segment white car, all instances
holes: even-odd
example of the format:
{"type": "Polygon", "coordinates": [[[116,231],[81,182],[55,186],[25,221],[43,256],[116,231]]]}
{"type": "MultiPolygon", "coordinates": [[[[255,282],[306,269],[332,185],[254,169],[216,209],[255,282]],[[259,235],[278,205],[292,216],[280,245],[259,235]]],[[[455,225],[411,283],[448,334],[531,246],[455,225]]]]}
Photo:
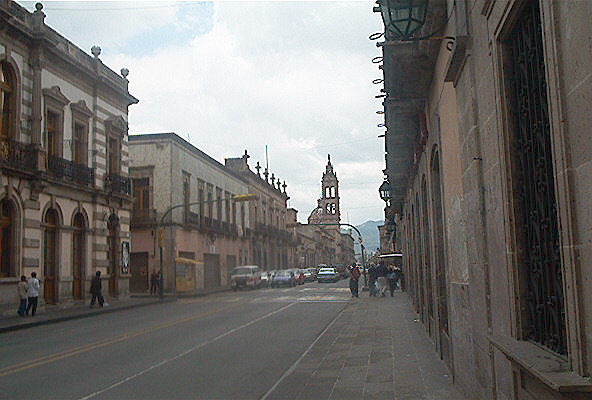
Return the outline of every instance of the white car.
{"type": "Polygon", "coordinates": [[[318,271],[317,276],[317,281],[321,283],[322,282],[336,282],[340,281],[339,274],[335,268],[329,267],[325,267],[327,268],[322,268],[318,271]]]}

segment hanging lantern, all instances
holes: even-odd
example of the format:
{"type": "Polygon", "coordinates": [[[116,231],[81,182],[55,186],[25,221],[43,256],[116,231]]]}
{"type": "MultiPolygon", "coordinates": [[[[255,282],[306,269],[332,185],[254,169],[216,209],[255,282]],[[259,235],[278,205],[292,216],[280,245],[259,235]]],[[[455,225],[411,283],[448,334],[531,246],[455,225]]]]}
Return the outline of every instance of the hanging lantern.
{"type": "Polygon", "coordinates": [[[425,22],[426,18],[428,0],[377,0],[386,30],[394,35],[397,40],[414,40],[414,35],[421,29],[425,22]]]}

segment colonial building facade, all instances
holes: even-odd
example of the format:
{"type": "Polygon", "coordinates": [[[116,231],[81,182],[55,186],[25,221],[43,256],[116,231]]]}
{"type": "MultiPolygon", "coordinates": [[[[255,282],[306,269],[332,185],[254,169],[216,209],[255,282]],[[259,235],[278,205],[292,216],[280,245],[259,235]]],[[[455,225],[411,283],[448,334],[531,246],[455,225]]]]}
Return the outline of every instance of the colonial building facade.
{"type": "Polygon", "coordinates": [[[417,38],[436,32],[440,40],[403,41],[393,30],[387,32],[382,44],[383,93],[386,130],[386,173],[393,193],[384,219],[396,218],[396,233],[403,255],[408,293],[436,350],[449,367],[456,383],[470,399],[587,399],[592,397],[592,312],[592,290],[587,278],[592,271],[591,205],[592,121],[587,110],[588,99],[592,98],[591,60],[588,49],[592,9],[589,2],[537,0],[469,0],[465,1],[429,1],[426,21],[417,38]]]}
{"type": "Polygon", "coordinates": [[[249,259],[252,264],[258,265],[265,270],[285,269],[294,265],[289,265],[289,260],[294,260],[295,239],[287,227],[288,215],[287,202],[289,198],[286,192],[287,184],[266,169],[262,172],[258,161],[255,167],[256,173],[251,170],[248,163],[249,156],[246,151],[242,157],[230,158],[225,160],[226,167],[240,176],[247,182],[249,193],[256,195],[259,199],[248,203],[250,221],[247,233],[250,245],[250,254],[249,259]]]}
{"type": "Polygon", "coordinates": [[[128,291],[129,216],[131,208],[130,184],[128,174],[127,124],[128,106],[138,102],[128,91],[127,69],[117,74],[102,63],[99,57],[101,48],[93,47],[91,57],[46,25],[41,3],[32,14],[14,2],[1,0],[0,8],[0,304],[13,302],[18,278],[35,271],[42,280],[41,301],[50,304],[86,298],[91,277],[99,270],[108,282],[108,293],[114,296],[125,295],[128,291]]]}
{"type": "Polygon", "coordinates": [[[248,203],[234,201],[233,196],[247,194],[249,190],[248,181],[241,175],[221,164],[174,133],[130,135],[130,173],[133,185],[134,204],[131,222],[132,236],[131,271],[132,275],[131,286],[135,292],[147,292],[151,273],[162,269],[166,292],[187,292],[227,287],[229,273],[235,266],[249,264],[251,252],[249,238],[251,227],[248,203]]]}

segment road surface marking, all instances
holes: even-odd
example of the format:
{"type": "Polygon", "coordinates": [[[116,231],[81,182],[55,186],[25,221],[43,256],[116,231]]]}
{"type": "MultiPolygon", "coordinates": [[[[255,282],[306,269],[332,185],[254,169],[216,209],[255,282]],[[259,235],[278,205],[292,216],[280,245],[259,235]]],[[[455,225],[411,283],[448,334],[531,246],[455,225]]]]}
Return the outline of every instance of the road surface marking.
{"type": "Polygon", "coordinates": [[[294,363],[275,383],[261,398],[260,400],[266,400],[274,390],[278,387],[280,383],[294,371],[303,359],[320,339],[331,327],[334,323],[343,313],[347,307],[347,306],[340,311],[326,327],[312,343],[308,347],[302,354],[294,363]]]}
{"type": "Polygon", "coordinates": [[[161,361],[147,368],[127,377],[104,388],[79,399],[80,400],[87,400],[108,391],[147,373],[148,372],[171,362],[183,357],[199,349],[215,342],[238,331],[248,327],[271,316],[281,312],[298,303],[291,303],[274,311],[268,313],[249,322],[218,335],[213,338],[199,344],[173,357],[161,361]]]}
{"type": "Polygon", "coordinates": [[[170,322],[165,324],[155,326],[137,331],[116,336],[73,348],[57,353],[31,360],[26,361],[0,369],[0,377],[2,377],[43,365],[71,357],[78,354],[100,348],[146,334],[204,317],[216,313],[241,306],[243,304],[232,304],[219,309],[213,310],[170,322]]]}

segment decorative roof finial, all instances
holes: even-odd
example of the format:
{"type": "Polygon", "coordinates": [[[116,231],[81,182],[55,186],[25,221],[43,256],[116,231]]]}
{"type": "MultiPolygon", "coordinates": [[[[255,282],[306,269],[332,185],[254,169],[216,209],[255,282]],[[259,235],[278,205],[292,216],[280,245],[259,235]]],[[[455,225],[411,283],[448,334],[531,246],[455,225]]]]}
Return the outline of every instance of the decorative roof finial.
{"type": "Polygon", "coordinates": [[[123,78],[127,78],[127,77],[129,74],[129,70],[126,68],[122,68],[120,71],[121,75],[123,78]]]}
{"type": "Polygon", "coordinates": [[[263,174],[267,183],[269,175],[268,168],[266,167],[263,174]]]}
{"type": "Polygon", "coordinates": [[[91,54],[96,58],[98,58],[101,53],[101,48],[97,45],[95,45],[91,47],[91,54]]]}
{"type": "Polygon", "coordinates": [[[285,179],[282,186],[283,190],[283,192],[286,193],[286,189],[287,185],[285,179]]]}
{"type": "Polygon", "coordinates": [[[276,180],[274,173],[272,173],[271,178],[271,182],[273,187],[274,186],[275,178],[276,180]]]}
{"type": "Polygon", "coordinates": [[[251,157],[248,154],[248,152],[245,148],[244,154],[242,158],[246,160],[249,160],[247,159],[251,157]]]}
{"type": "Polygon", "coordinates": [[[36,12],[41,12],[43,9],[43,4],[40,2],[36,3],[35,6],[36,12]]]}
{"type": "Polygon", "coordinates": [[[260,176],[260,171],[262,167],[261,168],[260,164],[258,160],[256,165],[255,168],[257,171],[257,175],[260,176]]]}

